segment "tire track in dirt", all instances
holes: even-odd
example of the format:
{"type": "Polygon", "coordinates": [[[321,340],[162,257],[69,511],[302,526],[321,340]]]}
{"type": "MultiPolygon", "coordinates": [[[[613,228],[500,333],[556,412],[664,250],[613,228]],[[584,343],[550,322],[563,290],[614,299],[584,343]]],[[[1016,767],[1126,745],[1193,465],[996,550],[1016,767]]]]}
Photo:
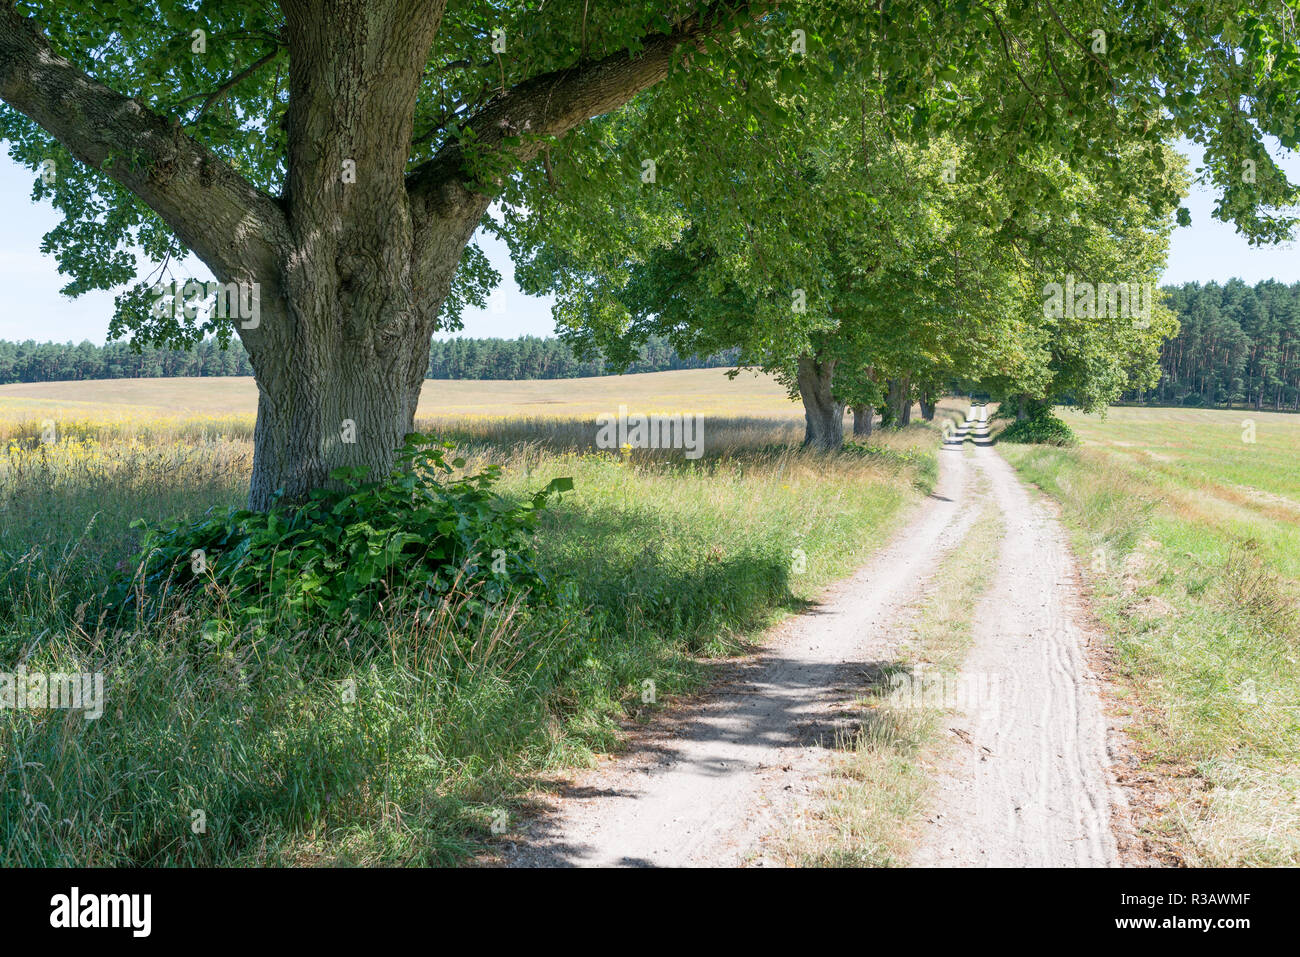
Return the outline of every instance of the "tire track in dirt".
{"type": "Polygon", "coordinates": [[[1110,815],[1123,799],[1111,777],[1098,679],[1087,664],[1077,571],[1058,522],[1028,492],[988,440],[987,422],[964,425],[942,448],[937,489],[886,547],[853,577],[830,588],[815,608],[776,627],[758,655],[731,664],[710,692],[661,714],[634,736],[629,752],[602,768],[577,775],[503,850],[508,866],[719,866],[761,859],[764,837],[783,832],[810,798],[838,734],[853,730],[851,704],[864,684],[894,661],[906,608],[925,587],[944,554],[961,540],[976,516],[968,506],[977,473],[991,490],[991,505],[1002,511],[1005,534],[987,570],[1000,576],[976,608],[970,649],[959,686],[988,688],[993,680],[999,693],[953,715],[951,729],[966,746],[943,765],[913,863],[919,866],[1102,866],[1120,863],[1110,815]],[[968,429],[977,442],[972,455],[962,452],[968,429]]]}
{"type": "Polygon", "coordinates": [[[986,477],[994,505],[1003,513],[1006,531],[995,559],[999,580],[975,608],[971,649],[962,668],[959,687],[996,687],[996,695],[966,703],[949,723],[964,745],[946,765],[937,784],[913,863],[920,866],[1116,866],[1120,861],[1110,816],[1123,799],[1112,779],[1107,748],[1107,723],[1101,703],[1100,680],[1088,665],[1078,572],[1059,523],[1043,504],[1033,501],[1011,467],[987,442],[987,426],[977,426],[973,464],[986,477]]]}
{"type": "Polygon", "coordinates": [[[503,847],[508,866],[698,866],[738,864],[760,855],[763,836],[779,832],[808,800],[838,734],[853,730],[852,703],[863,686],[891,662],[895,649],[894,622],[931,576],[943,554],[961,540],[975,517],[966,507],[972,462],[962,449],[963,428],[940,452],[940,476],[934,493],[917,508],[905,527],[854,576],[830,588],[814,608],[775,627],[756,656],[729,664],[711,691],[657,716],[646,729],[636,731],[629,752],[602,768],[577,775],[552,799],[551,806],[503,847]]]}

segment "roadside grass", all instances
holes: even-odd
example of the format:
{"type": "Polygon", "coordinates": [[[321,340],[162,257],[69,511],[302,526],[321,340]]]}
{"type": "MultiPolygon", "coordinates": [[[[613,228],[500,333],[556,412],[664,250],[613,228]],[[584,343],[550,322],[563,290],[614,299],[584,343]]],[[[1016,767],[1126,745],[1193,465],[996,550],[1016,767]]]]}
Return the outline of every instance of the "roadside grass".
{"type": "Polygon", "coordinates": [[[919,424],[829,456],[800,449],[790,422],[708,417],[706,456],[689,462],[679,452],[593,452],[592,426],[564,420],[442,422],[472,469],[490,460],[504,465],[503,495],[523,497],[562,475],[576,483],[546,515],[537,539],[538,561],[548,573],[574,581],[579,597],[565,620],[541,625],[521,608],[506,609],[473,635],[457,630],[453,611],[385,608],[382,641],[345,626],[308,633],[269,619],[234,630],[175,601],[158,618],[115,633],[93,615],[97,597],[140,544],[130,520],[160,521],[242,501],[252,457],[248,437],[231,428],[117,409],[102,422],[81,411],[75,428],[61,421],[56,443],[31,442],[33,414],[14,414],[0,430],[0,671],[104,673],[106,704],[97,721],[72,711],[0,709],[0,865],[346,865],[456,863],[477,854],[526,807],[537,776],[584,764],[618,746],[625,724],[642,712],[641,683],[653,680],[661,705],[705,682],[711,660],[749,646],[774,619],[800,608],[823,584],[859,565],[934,481],[938,428],[919,424]]]}
{"type": "MultiPolygon", "coordinates": [[[[830,773],[817,796],[816,810],[806,826],[790,835],[783,854],[788,863],[799,866],[862,867],[907,866],[915,844],[920,817],[924,812],[934,768],[949,746],[944,733],[948,711],[943,708],[942,690],[960,670],[971,643],[971,628],[978,602],[993,580],[970,574],[970,568],[983,566],[996,551],[1004,528],[1000,513],[991,507],[974,521],[959,544],[943,558],[925,595],[910,611],[908,640],[895,662],[881,672],[858,705],[862,713],[860,729],[839,744],[830,773]]],[[[988,503],[987,494],[973,498],[972,509],[988,503]]]]}
{"type": "Polygon", "coordinates": [[[1293,865],[1300,863],[1300,537],[1300,528],[1285,503],[1300,492],[1294,465],[1300,452],[1300,422],[1293,417],[1256,414],[1256,443],[1243,442],[1242,413],[1123,409],[1108,422],[1067,415],[1085,441],[1078,450],[1004,446],[1000,450],[1026,479],[1060,504],[1100,616],[1112,638],[1120,708],[1128,711],[1142,766],[1138,776],[1156,779],[1140,788],[1144,833],[1165,855],[1194,866],[1293,865]]]}

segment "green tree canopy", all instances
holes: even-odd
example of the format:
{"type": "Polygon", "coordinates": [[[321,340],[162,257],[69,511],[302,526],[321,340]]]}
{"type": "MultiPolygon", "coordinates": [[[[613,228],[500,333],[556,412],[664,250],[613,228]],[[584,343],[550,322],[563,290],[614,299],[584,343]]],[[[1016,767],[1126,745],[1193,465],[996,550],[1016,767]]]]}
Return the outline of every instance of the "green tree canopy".
{"type": "MultiPolygon", "coordinates": [[[[210,331],[240,335],[258,379],[261,399],[250,500],[263,508],[279,488],[292,497],[323,484],[342,465],[385,471],[412,420],[432,335],[495,280],[481,256],[464,252],[494,196],[526,182],[514,201],[541,206],[538,189],[621,191],[639,189],[643,160],[690,156],[698,192],[712,194],[721,219],[755,222],[753,200],[727,173],[758,131],[791,123],[852,72],[884,125],[924,146],[939,133],[966,144],[970,178],[1000,169],[1010,208],[1043,208],[1045,183],[1021,172],[1020,156],[1048,153],[1140,195],[1158,187],[1127,171],[1124,156],[1144,149],[1152,162],[1177,134],[1206,145],[1207,175],[1222,197],[1215,212],[1261,242],[1289,235],[1296,193],[1265,147],[1296,147],[1300,73],[1293,8],[1281,0],[1264,0],[1248,12],[1229,2],[1077,0],[746,2],[535,0],[282,0],[276,5],[224,0],[4,0],[0,8],[0,132],[16,158],[45,174],[35,189],[65,214],[44,243],[69,278],[67,292],[124,287],[115,329],[166,345],[210,331]],[[138,246],[156,265],[195,252],[221,281],[261,289],[257,322],[152,314],[131,251],[138,246]],[[588,123],[634,100],[647,113],[650,151],[598,152],[608,127],[588,123]],[[566,142],[589,159],[558,174],[555,153],[566,142]],[[694,120],[711,114],[731,124],[701,139],[694,120]]],[[[789,176],[789,236],[799,235],[815,209],[781,152],[771,158],[768,176],[789,176]]],[[[583,224],[612,236],[623,224],[605,219],[583,224]]]]}

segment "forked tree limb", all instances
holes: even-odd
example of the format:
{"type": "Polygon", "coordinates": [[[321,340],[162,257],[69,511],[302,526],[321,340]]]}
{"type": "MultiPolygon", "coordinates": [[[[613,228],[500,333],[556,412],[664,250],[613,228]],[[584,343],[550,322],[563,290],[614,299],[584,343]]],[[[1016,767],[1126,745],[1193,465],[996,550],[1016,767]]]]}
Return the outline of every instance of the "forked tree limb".
{"type": "MultiPolygon", "coordinates": [[[[643,38],[637,54],[615,53],[591,63],[584,63],[524,80],[485,106],[464,125],[478,148],[486,152],[505,151],[518,163],[529,162],[544,148],[549,138],[562,136],[593,117],[613,111],[667,76],[677,50],[718,34],[718,23],[757,19],[777,4],[747,2],[714,4],[701,14],[679,22],[669,33],[654,33],[643,38]],[[518,136],[519,142],[506,146],[506,139],[518,136]]],[[[451,186],[469,186],[463,168],[465,158],[459,142],[450,142],[408,176],[408,190],[415,203],[431,204],[436,213],[439,193],[451,186]]]]}
{"type": "Polygon", "coordinates": [[[140,198],[164,220],[186,246],[193,250],[222,281],[265,281],[275,272],[278,250],[286,247],[288,235],[285,218],[276,200],[247,181],[209,149],[184,133],[177,123],[155,113],[136,100],[112,90],[54,52],[39,27],[7,3],[0,6],[0,98],[57,138],[79,161],[104,172],[140,198]]]}

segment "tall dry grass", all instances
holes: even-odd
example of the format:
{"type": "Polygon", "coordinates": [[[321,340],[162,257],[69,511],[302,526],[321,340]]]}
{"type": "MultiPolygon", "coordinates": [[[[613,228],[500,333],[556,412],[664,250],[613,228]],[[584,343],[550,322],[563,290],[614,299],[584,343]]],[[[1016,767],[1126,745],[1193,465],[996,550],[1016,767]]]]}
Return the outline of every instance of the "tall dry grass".
{"type": "Polygon", "coordinates": [[[594,421],[461,418],[420,424],[455,441],[474,467],[490,461],[504,465],[503,494],[521,497],[566,474],[576,485],[547,515],[537,538],[539,564],[574,583],[577,600],[565,625],[539,631],[527,616],[505,615],[481,636],[454,633],[450,617],[410,607],[386,607],[379,642],[346,628],[293,631],[272,616],[241,628],[180,602],[134,628],[112,629],[95,613],[97,597],[139,548],[133,519],[162,522],[243,501],[252,456],[245,420],[113,416],[56,421],[56,441],[48,443],[39,412],[0,423],[0,669],[101,671],[106,677],[107,709],[96,722],[65,712],[0,710],[0,865],[420,863],[461,861],[491,841],[494,822],[517,820],[536,774],[587,762],[618,744],[622,722],[639,711],[641,682],[653,680],[663,701],[700,686],[714,657],[741,648],[777,616],[798,609],[825,581],[850,569],[893,528],[908,503],[933,480],[937,433],[924,425],[831,455],[799,448],[797,422],[708,417],[704,458],[690,462],[678,451],[594,450],[594,421]]]}
{"type": "MultiPolygon", "coordinates": [[[[1300,583],[1295,579],[1296,558],[1288,545],[1298,531],[1276,516],[1219,502],[1211,489],[1246,478],[1240,454],[1211,454],[1222,437],[1189,434],[1167,454],[1197,462],[1180,473],[1159,458],[1143,465],[1133,439],[1173,436],[1157,410],[1141,410],[1142,426],[1121,420],[1112,435],[1102,423],[1087,425],[1088,446],[1079,450],[1003,449],[1020,473],[1060,503],[1116,652],[1115,672],[1134,720],[1131,729],[1142,755],[1152,809],[1144,818],[1147,836],[1170,857],[1199,866],[1300,864],[1300,684],[1300,583]]],[[[1273,476],[1289,446],[1279,441],[1247,453],[1257,457],[1261,476],[1273,476]]],[[[1231,413],[1217,413],[1224,428],[1238,429],[1231,413]]]]}

